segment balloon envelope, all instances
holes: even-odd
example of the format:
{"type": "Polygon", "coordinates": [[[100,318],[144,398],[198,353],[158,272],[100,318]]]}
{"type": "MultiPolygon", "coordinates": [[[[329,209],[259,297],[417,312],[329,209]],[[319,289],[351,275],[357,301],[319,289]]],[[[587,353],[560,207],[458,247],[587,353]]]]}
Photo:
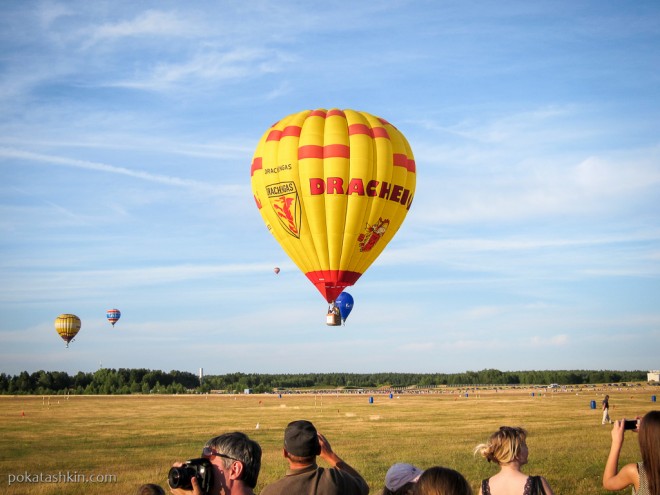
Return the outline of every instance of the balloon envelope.
{"type": "Polygon", "coordinates": [[[354,299],[350,294],[346,292],[342,292],[335,300],[335,304],[339,309],[341,317],[344,322],[349,315],[353,308],[354,303],[354,299]]]}
{"type": "Polygon", "coordinates": [[[289,256],[330,304],[347,287],[353,285],[375,260],[400,227],[412,203],[416,184],[416,166],[411,148],[403,134],[385,120],[365,112],[350,110],[304,110],[283,118],[264,133],[256,149],[251,166],[251,180],[253,195],[266,226],[289,256]]]}
{"type": "Polygon", "coordinates": [[[109,322],[114,326],[115,323],[120,319],[121,315],[121,314],[120,310],[116,309],[110,309],[109,311],[108,309],[106,315],[109,322]]]}
{"type": "Polygon", "coordinates": [[[78,316],[71,314],[60,314],[55,320],[55,329],[60,336],[66,343],[68,348],[69,343],[77,334],[81,327],[81,321],[78,316]]]}
{"type": "Polygon", "coordinates": [[[280,272],[280,268],[279,267],[275,267],[274,269],[274,273],[277,274],[281,273],[280,272]]]}

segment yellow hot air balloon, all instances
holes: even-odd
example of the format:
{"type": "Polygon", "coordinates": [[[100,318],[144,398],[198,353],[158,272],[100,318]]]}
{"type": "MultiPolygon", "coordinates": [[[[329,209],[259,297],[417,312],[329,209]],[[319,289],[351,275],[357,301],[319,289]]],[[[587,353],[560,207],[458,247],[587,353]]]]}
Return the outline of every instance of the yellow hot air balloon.
{"type": "Polygon", "coordinates": [[[66,342],[66,346],[68,349],[69,344],[77,334],[81,327],[81,321],[78,316],[71,314],[60,314],[55,320],[55,328],[60,337],[66,342]]]}
{"type": "Polygon", "coordinates": [[[285,251],[330,304],[347,286],[352,286],[374,261],[399,229],[413,201],[416,182],[416,167],[411,147],[402,133],[386,120],[368,113],[351,110],[317,109],[292,114],[279,121],[264,133],[256,148],[251,167],[251,181],[254,198],[265,223],[285,251]]]}

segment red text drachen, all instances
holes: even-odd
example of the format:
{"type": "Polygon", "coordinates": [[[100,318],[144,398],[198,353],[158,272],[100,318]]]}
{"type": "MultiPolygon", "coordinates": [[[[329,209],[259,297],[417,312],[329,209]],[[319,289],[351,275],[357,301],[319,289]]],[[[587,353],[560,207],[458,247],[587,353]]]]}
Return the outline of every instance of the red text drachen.
{"type": "Polygon", "coordinates": [[[362,178],[351,178],[346,186],[344,184],[344,179],[340,177],[329,177],[325,179],[321,178],[310,178],[310,195],[331,194],[342,194],[349,195],[356,194],[360,196],[376,197],[399,203],[409,209],[412,203],[413,196],[410,190],[398,184],[392,184],[375,180],[370,180],[365,184],[362,178]]]}

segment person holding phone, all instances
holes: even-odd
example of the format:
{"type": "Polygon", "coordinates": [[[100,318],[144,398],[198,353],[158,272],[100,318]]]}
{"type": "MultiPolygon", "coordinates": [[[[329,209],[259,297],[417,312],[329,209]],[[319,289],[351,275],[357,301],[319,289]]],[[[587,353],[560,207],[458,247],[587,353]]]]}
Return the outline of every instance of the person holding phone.
{"type": "Polygon", "coordinates": [[[612,442],[610,451],[603,474],[603,487],[608,490],[617,491],[633,485],[633,495],[660,495],[660,411],[650,411],[644,417],[633,420],[616,420],[611,432],[612,442]],[[642,458],[641,462],[627,464],[618,471],[618,461],[624,438],[626,428],[638,433],[638,439],[642,458]]]}

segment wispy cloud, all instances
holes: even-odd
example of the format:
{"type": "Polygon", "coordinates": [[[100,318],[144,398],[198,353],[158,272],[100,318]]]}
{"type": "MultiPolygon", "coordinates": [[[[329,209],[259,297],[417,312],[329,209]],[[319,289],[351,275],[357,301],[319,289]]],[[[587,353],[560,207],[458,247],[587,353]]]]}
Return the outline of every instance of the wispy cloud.
{"type": "Polygon", "coordinates": [[[217,185],[211,185],[207,183],[176,177],[149,173],[97,162],[41,154],[9,148],[0,147],[0,157],[24,160],[32,162],[79,168],[107,173],[124,175],[147,181],[159,183],[171,186],[193,189],[207,194],[222,195],[237,195],[244,194],[247,190],[247,186],[217,185]]]}
{"type": "Polygon", "coordinates": [[[174,11],[147,10],[140,13],[133,19],[115,22],[110,22],[91,28],[87,34],[88,38],[84,46],[88,48],[99,43],[120,39],[146,36],[155,37],[195,37],[199,35],[197,23],[188,21],[185,13],[174,11]]]}
{"type": "Polygon", "coordinates": [[[550,163],[550,157],[529,155],[523,162],[517,160],[495,166],[484,156],[483,165],[465,164],[467,174],[456,177],[450,168],[446,177],[436,176],[418,184],[413,208],[419,208],[413,216],[417,221],[450,224],[469,222],[488,222],[497,220],[508,223],[543,216],[550,218],[570,214],[584,217],[626,209],[656,201],[660,196],[660,155],[657,149],[640,149],[606,155],[588,156],[578,161],[572,161],[566,157],[558,157],[554,163],[550,163]]]}
{"type": "MultiPolygon", "coordinates": [[[[4,278],[9,284],[0,288],[0,302],[7,304],[27,299],[36,300],[63,300],[96,294],[119,291],[124,292],[135,288],[158,287],[192,281],[213,280],[220,277],[237,279],[241,276],[252,274],[266,274],[272,272],[272,265],[255,264],[226,264],[222,265],[192,264],[135,268],[125,268],[115,267],[97,270],[65,269],[54,267],[39,273],[26,273],[20,277],[15,276],[17,268],[16,263],[12,261],[11,266],[3,266],[4,278]]],[[[43,260],[38,260],[32,264],[38,266],[43,265],[43,260]]],[[[237,283],[233,290],[238,291],[237,283]]]]}
{"type": "Polygon", "coordinates": [[[69,6],[62,3],[50,2],[43,2],[40,7],[36,12],[41,24],[42,28],[46,29],[50,29],[52,24],[61,18],[70,16],[75,14],[75,11],[69,6]]]}
{"type": "Polygon", "coordinates": [[[537,347],[544,348],[548,346],[559,346],[559,347],[568,345],[570,342],[569,336],[565,334],[560,334],[547,337],[548,336],[534,336],[529,338],[529,344],[533,347],[537,347]]]}
{"type": "Polygon", "coordinates": [[[259,77],[270,73],[277,72],[283,68],[278,63],[277,54],[267,50],[259,49],[241,48],[228,51],[217,51],[198,54],[189,59],[176,63],[161,63],[151,68],[144,70],[131,79],[105,83],[110,87],[123,87],[137,89],[159,91],[169,90],[175,87],[179,87],[183,90],[190,88],[196,88],[203,84],[211,82],[236,81],[242,79],[259,77]],[[180,86],[186,82],[186,87],[180,86]]]}

